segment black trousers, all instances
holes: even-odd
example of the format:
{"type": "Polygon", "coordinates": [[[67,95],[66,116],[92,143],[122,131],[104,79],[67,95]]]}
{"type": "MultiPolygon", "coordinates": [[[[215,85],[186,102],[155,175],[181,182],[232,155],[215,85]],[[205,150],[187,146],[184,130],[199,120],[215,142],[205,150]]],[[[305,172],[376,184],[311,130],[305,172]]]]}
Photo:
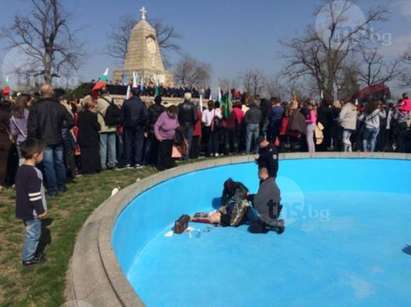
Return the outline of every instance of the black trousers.
{"type": "Polygon", "coordinates": [[[193,159],[197,159],[200,155],[201,143],[200,145],[201,140],[200,136],[193,136],[191,148],[190,146],[190,158],[193,159]]]}
{"type": "Polygon", "coordinates": [[[174,162],[172,158],[172,153],[173,141],[171,140],[165,140],[160,142],[159,141],[158,153],[157,169],[161,171],[174,167],[174,162]]]}
{"type": "Polygon", "coordinates": [[[142,165],[143,163],[143,158],[144,136],[144,129],[140,127],[136,128],[125,128],[125,141],[126,163],[131,165],[135,164],[142,165]]]}

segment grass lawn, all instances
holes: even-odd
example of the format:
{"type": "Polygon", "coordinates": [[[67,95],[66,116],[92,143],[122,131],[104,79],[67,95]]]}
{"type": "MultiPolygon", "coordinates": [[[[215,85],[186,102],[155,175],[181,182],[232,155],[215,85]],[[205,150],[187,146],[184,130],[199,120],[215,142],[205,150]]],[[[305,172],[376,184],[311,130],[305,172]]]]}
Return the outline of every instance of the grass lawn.
{"type": "Polygon", "coordinates": [[[46,247],[47,263],[30,268],[23,268],[20,259],[24,230],[23,223],[15,218],[15,191],[11,189],[0,191],[0,306],[59,306],[64,303],[65,276],[74,247],[76,235],[91,212],[110,196],[113,188],[118,187],[123,188],[135,182],[139,178],[143,178],[155,173],[155,169],[147,167],[141,170],[107,171],[96,175],[79,177],[76,182],[68,185],[68,192],[58,197],[48,201],[49,213],[49,226],[51,241],[46,247]]]}

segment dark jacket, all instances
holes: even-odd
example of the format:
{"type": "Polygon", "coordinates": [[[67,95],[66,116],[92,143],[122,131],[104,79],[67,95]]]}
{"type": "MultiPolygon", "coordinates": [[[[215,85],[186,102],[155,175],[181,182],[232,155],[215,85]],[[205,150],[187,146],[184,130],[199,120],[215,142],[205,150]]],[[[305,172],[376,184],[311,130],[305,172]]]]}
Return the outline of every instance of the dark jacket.
{"type": "Polygon", "coordinates": [[[27,127],[28,129],[28,137],[33,137],[42,140],[48,145],[58,145],[63,143],[62,133],[62,129],[65,128],[71,129],[73,126],[73,118],[61,104],[51,98],[45,98],[47,99],[42,99],[35,103],[30,110],[27,127]]]}
{"type": "Polygon", "coordinates": [[[253,205],[256,210],[259,214],[262,221],[268,225],[272,225],[276,221],[278,213],[278,206],[281,200],[280,191],[278,187],[273,178],[270,177],[261,183],[258,191],[253,200],[253,205]]]}
{"type": "Polygon", "coordinates": [[[160,104],[152,104],[148,109],[148,119],[147,123],[148,131],[149,131],[152,133],[153,133],[155,124],[160,115],[165,111],[165,107],[160,104]]]}
{"type": "Polygon", "coordinates": [[[44,213],[47,209],[46,201],[44,191],[42,180],[42,175],[40,171],[36,167],[26,165],[22,165],[18,170],[16,177],[16,218],[24,220],[31,220],[44,213]]]}
{"type": "Polygon", "coordinates": [[[279,166],[278,157],[278,151],[276,147],[271,145],[269,145],[263,148],[259,148],[258,155],[258,157],[256,161],[258,165],[259,168],[266,167],[268,170],[270,177],[276,178],[279,166]]]}
{"type": "Polygon", "coordinates": [[[147,121],[147,109],[145,105],[142,100],[138,97],[135,96],[125,101],[122,107],[121,112],[121,117],[124,128],[145,128],[147,121]]]}
{"type": "Polygon", "coordinates": [[[272,108],[272,104],[270,100],[264,99],[261,101],[260,108],[260,109],[262,113],[262,120],[264,121],[268,121],[272,108]]]}
{"type": "Polygon", "coordinates": [[[188,101],[184,101],[184,103],[180,104],[178,108],[178,117],[180,125],[181,126],[194,126],[194,124],[196,120],[196,108],[194,104],[192,102],[188,101]]]}
{"type": "Polygon", "coordinates": [[[245,124],[260,124],[262,118],[262,114],[261,110],[257,107],[255,106],[251,106],[251,107],[247,112],[245,115],[245,124]]]}
{"type": "Polygon", "coordinates": [[[97,114],[88,110],[84,110],[79,113],[78,126],[79,126],[78,143],[81,147],[87,147],[85,148],[94,147],[99,147],[99,138],[100,124],[98,123],[98,119],[97,114]]]}
{"type": "Polygon", "coordinates": [[[270,124],[272,124],[272,125],[277,123],[280,122],[283,117],[284,113],[284,109],[282,106],[278,105],[278,106],[273,107],[270,113],[269,120],[270,124]]]}

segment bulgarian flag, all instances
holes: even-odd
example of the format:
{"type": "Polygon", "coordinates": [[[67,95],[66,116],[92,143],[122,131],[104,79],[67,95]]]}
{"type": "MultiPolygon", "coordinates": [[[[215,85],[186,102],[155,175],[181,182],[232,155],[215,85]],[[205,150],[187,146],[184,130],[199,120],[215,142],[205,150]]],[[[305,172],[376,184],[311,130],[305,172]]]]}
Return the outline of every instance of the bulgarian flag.
{"type": "Polygon", "coordinates": [[[11,92],[11,89],[9,85],[9,77],[7,76],[5,81],[5,85],[2,91],[2,95],[3,97],[7,97],[10,96],[11,92]]]}
{"type": "Polygon", "coordinates": [[[103,75],[101,75],[95,85],[93,86],[92,93],[93,98],[97,98],[99,94],[100,91],[106,88],[106,86],[109,80],[108,78],[109,72],[109,68],[106,68],[106,69],[103,75]]]}

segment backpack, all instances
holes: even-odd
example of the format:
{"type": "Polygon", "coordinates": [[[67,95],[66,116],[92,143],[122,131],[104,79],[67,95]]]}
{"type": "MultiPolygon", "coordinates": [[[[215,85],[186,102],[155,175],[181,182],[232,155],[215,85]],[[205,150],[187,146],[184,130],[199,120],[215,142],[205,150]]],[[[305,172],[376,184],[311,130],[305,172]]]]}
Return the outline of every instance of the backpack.
{"type": "Polygon", "coordinates": [[[104,117],[105,124],[110,127],[116,126],[120,124],[121,124],[121,112],[120,108],[117,107],[113,101],[109,101],[105,98],[102,99],[106,100],[109,104],[104,117]]]}

